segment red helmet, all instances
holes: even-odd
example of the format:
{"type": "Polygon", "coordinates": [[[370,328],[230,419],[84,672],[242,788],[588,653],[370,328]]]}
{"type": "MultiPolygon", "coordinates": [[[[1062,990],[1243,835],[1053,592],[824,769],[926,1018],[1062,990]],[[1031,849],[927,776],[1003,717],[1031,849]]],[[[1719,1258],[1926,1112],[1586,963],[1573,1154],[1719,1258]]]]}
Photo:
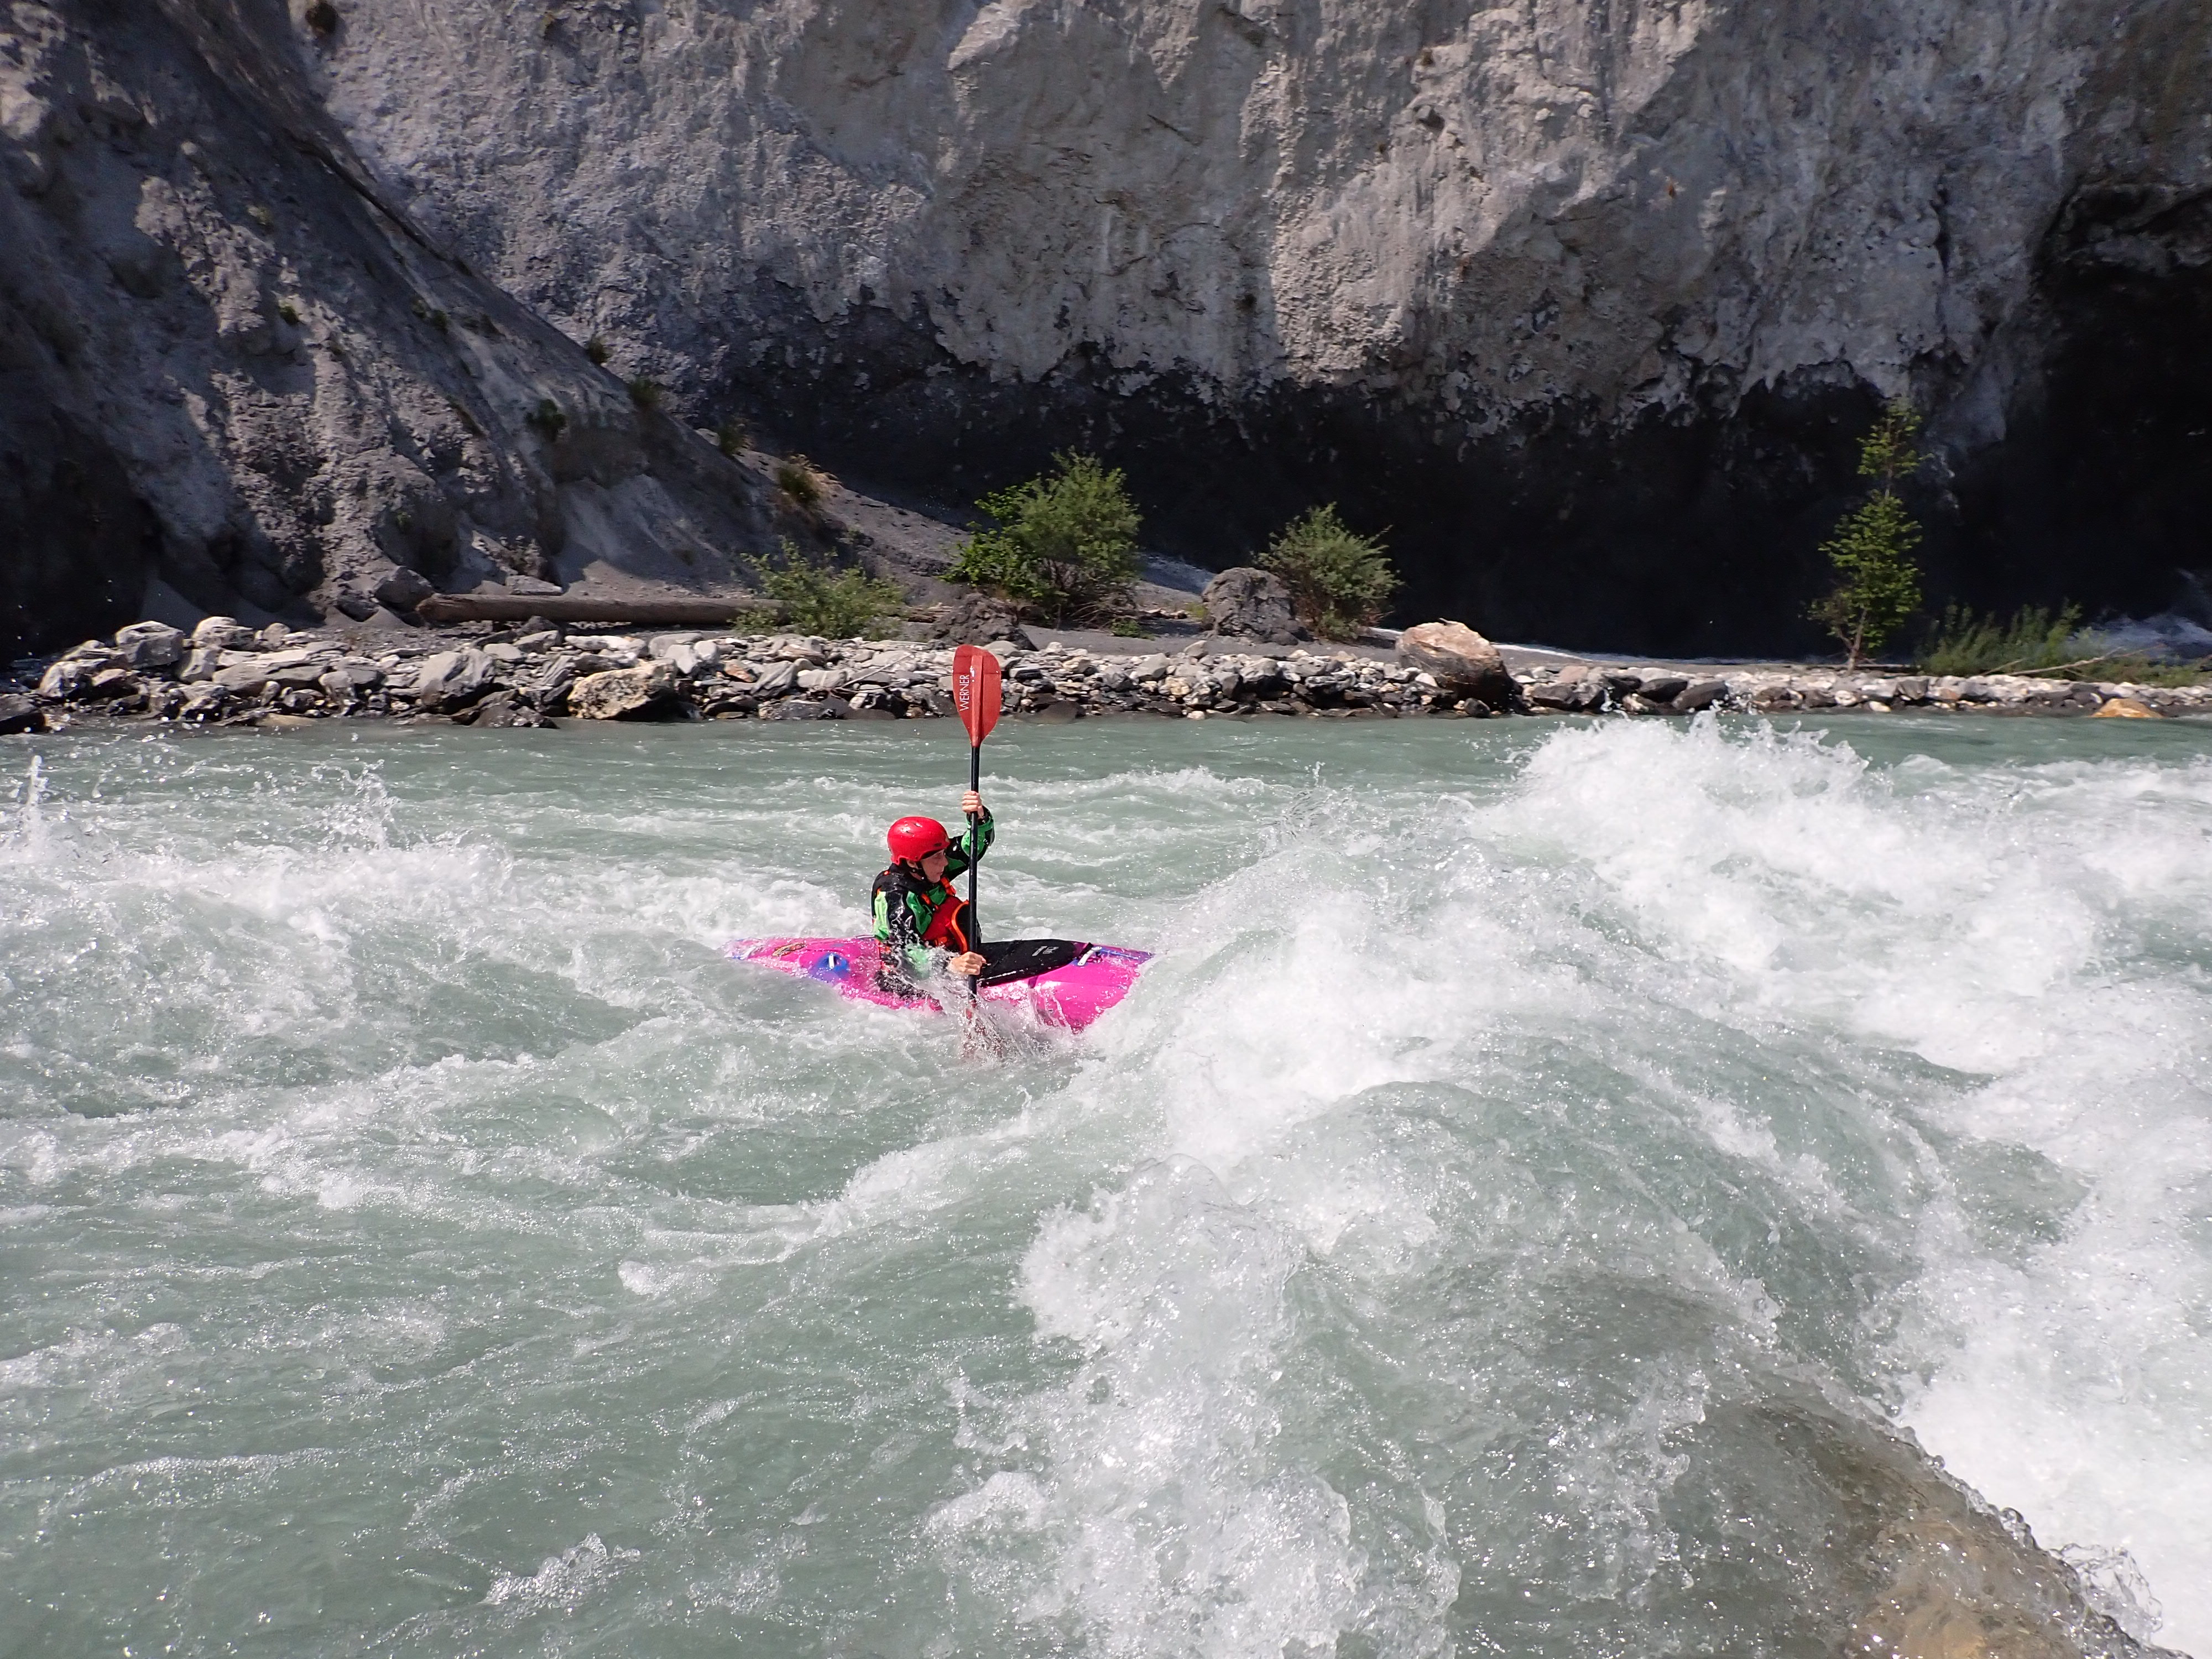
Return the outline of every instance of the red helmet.
{"type": "Polygon", "coordinates": [[[928,817],[912,816],[899,819],[890,827],[886,838],[892,856],[900,861],[917,862],[932,854],[946,848],[951,837],[942,823],[928,817]]]}

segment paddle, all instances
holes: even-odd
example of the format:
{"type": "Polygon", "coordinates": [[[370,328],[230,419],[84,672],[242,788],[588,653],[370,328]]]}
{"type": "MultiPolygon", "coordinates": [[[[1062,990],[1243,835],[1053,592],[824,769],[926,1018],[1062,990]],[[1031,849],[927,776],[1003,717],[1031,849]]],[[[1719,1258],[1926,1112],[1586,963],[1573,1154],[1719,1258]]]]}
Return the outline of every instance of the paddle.
{"type": "MultiPolygon", "coordinates": [[[[1000,712],[1000,664],[993,653],[972,644],[958,647],[953,659],[954,699],[957,711],[971,742],[970,791],[980,791],[980,754],[982,743],[996,724],[1000,712]]],[[[971,861],[968,872],[969,932],[970,949],[981,942],[976,903],[977,866],[971,861]]],[[[972,814],[969,819],[971,832],[977,820],[972,814]]]]}

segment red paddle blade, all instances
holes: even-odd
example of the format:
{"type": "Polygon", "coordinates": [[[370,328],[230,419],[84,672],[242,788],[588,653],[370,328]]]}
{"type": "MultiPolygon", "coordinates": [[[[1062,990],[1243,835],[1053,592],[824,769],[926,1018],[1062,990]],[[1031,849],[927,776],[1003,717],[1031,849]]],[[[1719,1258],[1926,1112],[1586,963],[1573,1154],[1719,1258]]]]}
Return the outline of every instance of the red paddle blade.
{"type": "Polygon", "coordinates": [[[974,745],[980,745],[997,723],[1000,711],[1000,665],[995,656],[980,647],[963,644],[956,651],[953,661],[953,695],[957,714],[974,745]]]}

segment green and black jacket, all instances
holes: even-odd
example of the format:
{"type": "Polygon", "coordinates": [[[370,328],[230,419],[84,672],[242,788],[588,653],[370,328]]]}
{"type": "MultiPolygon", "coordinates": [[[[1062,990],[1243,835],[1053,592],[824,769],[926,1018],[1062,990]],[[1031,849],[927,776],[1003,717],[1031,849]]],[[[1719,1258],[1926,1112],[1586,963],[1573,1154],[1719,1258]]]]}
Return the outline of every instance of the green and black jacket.
{"type": "Polygon", "coordinates": [[[879,978],[890,989],[914,991],[939,971],[945,955],[971,949],[972,933],[966,902],[952,890],[952,881],[978,862],[992,844],[994,823],[988,812],[948,844],[944,878],[933,884],[914,866],[897,862],[877,876],[872,889],[873,931],[881,948],[879,978]]]}

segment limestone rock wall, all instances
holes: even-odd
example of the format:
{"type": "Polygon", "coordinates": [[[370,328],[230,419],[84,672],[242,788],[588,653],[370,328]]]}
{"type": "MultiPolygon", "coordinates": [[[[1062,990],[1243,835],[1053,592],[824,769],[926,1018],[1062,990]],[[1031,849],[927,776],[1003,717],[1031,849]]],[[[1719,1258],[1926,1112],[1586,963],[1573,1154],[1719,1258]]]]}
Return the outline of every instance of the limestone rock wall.
{"type": "Polygon", "coordinates": [[[402,565],[459,588],[519,575],[664,585],[732,578],[766,533],[743,472],[668,416],[644,410],[577,346],[443,251],[373,179],[324,110],[309,77],[308,30],[271,0],[0,0],[0,644],[16,651],[65,643],[146,613],[155,582],[199,607],[312,620],[343,598],[365,611],[365,596],[402,565]]]}
{"type": "Polygon", "coordinates": [[[1459,605],[1489,625],[1663,645],[1779,643],[1801,621],[1818,532],[1850,487],[1850,441],[1880,398],[1911,391],[1934,410],[1946,459],[1929,484],[1937,583],[1978,598],[2075,577],[2073,598],[2141,604],[2202,549],[2203,392],[2144,360],[2212,356],[2206,204],[2212,182],[2212,15],[2186,0],[2111,7],[2082,0],[1531,0],[1507,7],[1467,0],[788,0],[774,5],[644,0],[434,7],[405,0],[337,0],[342,23],[315,48],[328,106],[410,211],[573,336],[605,335],[620,368],[665,378],[698,415],[744,407],[837,459],[960,499],[1076,441],[1129,460],[1169,545],[1224,565],[1305,500],[1331,496],[1398,532],[1416,606],[1459,605]],[[2090,550],[2113,511],[2131,515],[2123,549],[2090,550]],[[2100,452],[2120,411],[2141,429],[2100,452]],[[1685,576],[1720,599],[1677,600],[1685,576]]]}

